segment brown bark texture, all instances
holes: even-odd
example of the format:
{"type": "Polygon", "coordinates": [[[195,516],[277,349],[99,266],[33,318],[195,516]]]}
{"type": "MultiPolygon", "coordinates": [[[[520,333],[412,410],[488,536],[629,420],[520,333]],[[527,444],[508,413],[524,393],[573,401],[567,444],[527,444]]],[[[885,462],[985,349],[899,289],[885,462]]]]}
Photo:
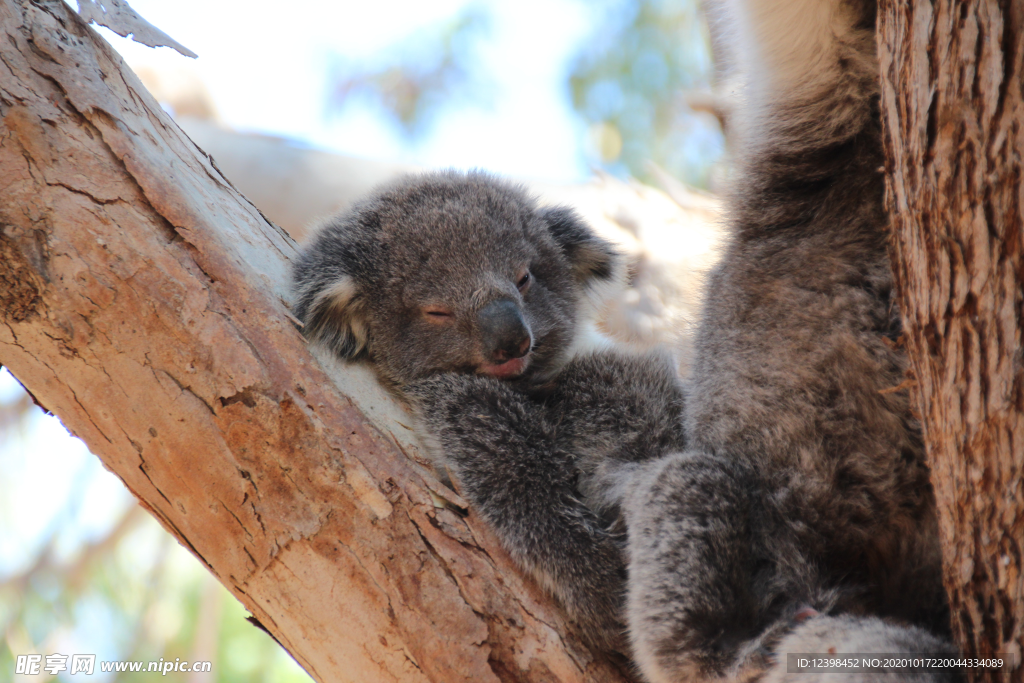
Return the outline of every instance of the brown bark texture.
{"type": "Polygon", "coordinates": [[[365,372],[311,356],[283,301],[295,243],[247,202],[155,103],[112,49],[60,0],[0,1],[0,361],[101,458],[154,516],[211,570],[316,680],[324,681],[624,681],[621,671],[583,646],[548,599],[516,572],[484,527],[417,457],[402,414],[365,372]]]}
{"type": "Polygon", "coordinates": [[[1021,655],[1024,642],[1024,369],[1022,358],[1022,287],[1024,283],[1024,99],[1024,4],[1017,0],[910,1],[882,0],[879,41],[883,85],[882,110],[886,128],[887,202],[893,218],[893,257],[913,374],[939,511],[946,588],[950,596],[954,635],[965,654],[1010,656],[1016,661],[1012,668],[970,671],[971,680],[1024,681],[1021,655]]]}

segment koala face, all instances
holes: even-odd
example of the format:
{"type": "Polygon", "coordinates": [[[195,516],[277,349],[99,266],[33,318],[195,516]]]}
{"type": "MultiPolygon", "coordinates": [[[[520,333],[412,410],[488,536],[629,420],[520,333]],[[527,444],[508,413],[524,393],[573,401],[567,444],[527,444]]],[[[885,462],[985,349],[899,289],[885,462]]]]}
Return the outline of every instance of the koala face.
{"type": "Polygon", "coordinates": [[[440,372],[480,373],[505,379],[542,380],[554,373],[565,359],[575,335],[579,311],[589,288],[614,279],[619,259],[611,245],[597,237],[567,208],[539,210],[522,189],[482,173],[445,172],[405,178],[380,190],[342,214],[329,220],[305,247],[293,270],[296,295],[295,309],[308,338],[327,345],[344,358],[369,357],[384,380],[398,386],[440,372]]]}

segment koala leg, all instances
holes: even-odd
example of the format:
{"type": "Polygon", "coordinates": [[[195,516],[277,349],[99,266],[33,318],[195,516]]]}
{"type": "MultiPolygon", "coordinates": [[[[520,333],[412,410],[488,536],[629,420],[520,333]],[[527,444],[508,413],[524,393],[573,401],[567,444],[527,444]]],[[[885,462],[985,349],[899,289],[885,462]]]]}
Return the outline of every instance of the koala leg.
{"type": "Polygon", "coordinates": [[[774,564],[755,541],[762,536],[763,513],[755,477],[745,466],[727,459],[692,451],[670,454],[634,472],[624,504],[628,536],[629,575],[628,580],[627,619],[634,658],[649,683],[663,683],[718,678],[733,669],[740,652],[749,650],[750,641],[757,641],[768,626],[777,619],[786,601],[775,578],[774,564]]]}
{"type": "Polygon", "coordinates": [[[580,501],[576,486],[579,474],[571,454],[558,445],[558,427],[545,413],[544,406],[493,378],[455,374],[438,376],[406,387],[405,391],[415,399],[425,431],[437,441],[432,445],[457,478],[462,494],[494,530],[515,561],[555,595],[589,641],[604,649],[624,652],[625,630],[621,617],[626,572],[622,553],[594,513],[580,501]]]}

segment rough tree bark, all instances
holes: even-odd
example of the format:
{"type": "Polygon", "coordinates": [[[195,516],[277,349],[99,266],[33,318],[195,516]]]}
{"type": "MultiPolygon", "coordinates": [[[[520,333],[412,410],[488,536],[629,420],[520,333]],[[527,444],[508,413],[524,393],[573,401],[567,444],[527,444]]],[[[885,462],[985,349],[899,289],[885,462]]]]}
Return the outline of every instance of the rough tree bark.
{"type": "Polygon", "coordinates": [[[115,53],[60,0],[0,1],[0,361],[101,458],[149,510],[224,583],[314,677],[322,681],[622,681],[621,671],[580,644],[548,599],[519,576],[471,511],[465,518],[451,509],[465,505],[419,464],[401,414],[364,374],[312,358],[282,302],[295,243],[251,206],[161,110],[115,53]]]}
{"type": "Polygon", "coordinates": [[[973,680],[1024,681],[1021,653],[1024,646],[1024,367],[1022,360],[1022,292],[1024,288],[1024,100],[1024,4],[1017,0],[938,0],[934,2],[882,0],[879,43],[883,80],[882,110],[887,132],[887,200],[894,219],[894,259],[916,392],[939,507],[946,588],[951,598],[953,633],[964,652],[979,655],[1009,654],[1015,658],[1016,668],[971,672],[973,680]]]}

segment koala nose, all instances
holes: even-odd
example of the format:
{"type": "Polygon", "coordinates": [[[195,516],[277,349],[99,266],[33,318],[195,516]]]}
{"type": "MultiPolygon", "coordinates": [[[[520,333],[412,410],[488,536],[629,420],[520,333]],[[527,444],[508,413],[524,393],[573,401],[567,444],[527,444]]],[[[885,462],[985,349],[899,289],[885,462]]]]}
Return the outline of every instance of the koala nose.
{"type": "Polygon", "coordinates": [[[498,299],[486,305],[477,315],[482,338],[484,353],[490,355],[490,361],[499,364],[525,355],[529,352],[532,341],[530,331],[516,303],[509,299],[498,299]]]}

